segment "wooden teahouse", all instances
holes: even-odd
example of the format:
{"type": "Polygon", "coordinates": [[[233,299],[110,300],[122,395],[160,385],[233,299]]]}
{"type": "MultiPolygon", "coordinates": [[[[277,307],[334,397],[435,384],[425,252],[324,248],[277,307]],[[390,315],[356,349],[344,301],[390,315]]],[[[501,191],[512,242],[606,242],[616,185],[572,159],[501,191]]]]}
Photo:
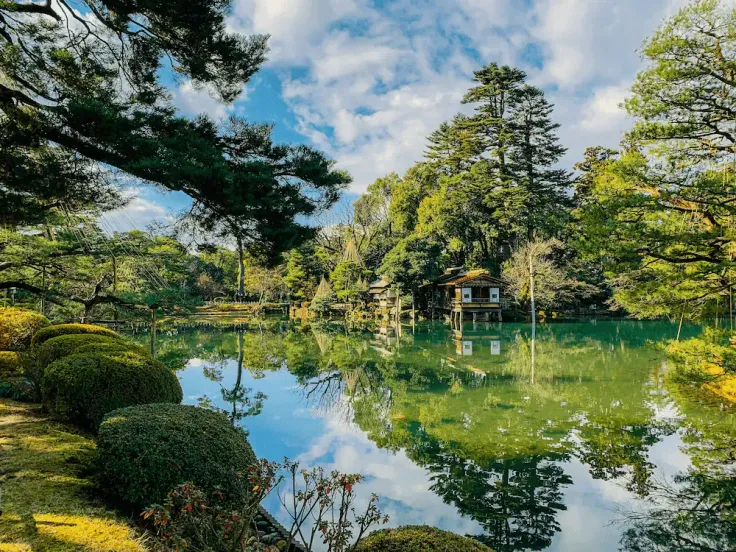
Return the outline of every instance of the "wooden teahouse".
{"type": "Polygon", "coordinates": [[[481,269],[468,271],[462,267],[449,268],[440,278],[422,287],[426,306],[432,313],[439,312],[449,316],[453,323],[461,323],[469,317],[474,321],[480,318],[487,320],[495,318],[501,322],[502,316],[502,307],[505,302],[503,295],[505,285],[503,281],[490,275],[489,271],[481,269]]]}

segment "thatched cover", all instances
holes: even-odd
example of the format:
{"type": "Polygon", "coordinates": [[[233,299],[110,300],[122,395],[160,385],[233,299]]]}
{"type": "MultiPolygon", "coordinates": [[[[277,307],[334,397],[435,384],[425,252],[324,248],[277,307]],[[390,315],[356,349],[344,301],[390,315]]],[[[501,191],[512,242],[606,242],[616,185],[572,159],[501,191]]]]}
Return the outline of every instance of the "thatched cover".
{"type": "Polygon", "coordinates": [[[314,294],[314,298],[323,297],[327,297],[333,293],[333,289],[331,285],[327,279],[323,275],[319,285],[314,294]]]}
{"type": "Polygon", "coordinates": [[[352,262],[360,266],[364,266],[362,258],[354,241],[350,240],[346,245],[343,255],[342,260],[352,262]]]}

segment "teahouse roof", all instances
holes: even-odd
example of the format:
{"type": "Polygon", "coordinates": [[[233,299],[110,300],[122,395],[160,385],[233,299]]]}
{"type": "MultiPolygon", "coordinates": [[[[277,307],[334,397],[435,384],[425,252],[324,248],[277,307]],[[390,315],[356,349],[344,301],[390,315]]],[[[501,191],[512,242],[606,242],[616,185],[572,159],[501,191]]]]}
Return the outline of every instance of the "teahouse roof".
{"type": "Polygon", "coordinates": [[[474,284],[502,287],[505,285],[503,281],[490,275],[488,271],[484,269],[475,269],[477,270],[464,271],[459,273],[448,275],[444,275],[439,279],[434,282],[434,285],[441,286],[456,286],[474,284]]]}

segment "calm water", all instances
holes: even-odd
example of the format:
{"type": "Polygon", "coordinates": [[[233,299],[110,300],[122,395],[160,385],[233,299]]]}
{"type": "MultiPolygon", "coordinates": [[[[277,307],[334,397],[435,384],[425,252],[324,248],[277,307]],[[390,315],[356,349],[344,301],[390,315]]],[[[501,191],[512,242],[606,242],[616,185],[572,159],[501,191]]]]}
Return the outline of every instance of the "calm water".
{"type": "MultiPolygon", "coordinates": [[[[273,460],[296,459],[305,465],[367,475],[360,487],[362,500],[375,492],[392,525],[428,524],[477,538],[499,551],[526,550],[575,551],[633,549],[651,535],[667,535],[676,507],[663,507],[674,488],[700,493],[702,485],[690,476],[695,473],[717,473],[716,484],[732,485],[736,416],[721,405],[694,399],[665,384],[666,361],[651,343],[676,336],[676,326],[663,322],[591,321],[540,325],[533,345],[529,324],[467,324],[461,336],[442,323],[425,323],[396,332],[347,331],[343,326],[297,327],[271,322],[259,330],[162,332],[158,341],[159,358],[178,368],[187,404],[205,400],[227,411],[248,429],[256,454],[273,460]],[[243,416],[249,408],[237,386],[238,377],[251,398],[257,393],[266,394],[260,415],[243,416]]],[[[700,526],[688,529],[715,550],[732,543],[734,528],[700,526]]],[[[268,507],[286,522],[275,500],[268,507]]],[[[699,332],[695,327],[683,329],[688,336],[699,332]]]]}

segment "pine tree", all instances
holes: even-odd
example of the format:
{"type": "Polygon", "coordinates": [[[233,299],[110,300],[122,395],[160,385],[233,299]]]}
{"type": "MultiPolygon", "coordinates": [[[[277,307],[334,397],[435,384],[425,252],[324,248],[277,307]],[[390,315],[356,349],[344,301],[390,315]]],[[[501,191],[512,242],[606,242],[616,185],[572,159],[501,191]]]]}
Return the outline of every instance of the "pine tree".
{"type": "Polygon", "coordinates": [[[506,66],[499,67],[496,63],[492,63],[474,72],[474,80],[479,84],[470,89],[463,98],[462,104],[476,104],[475,113],[467,123],[498,173],[499,179],[505,182],[510,176],[507,166],[507,154],[513,135],[513,129],[510,120],[518,100],[520,90],[524,83],[526,76],[524,71],[506,66]]]}
{"type": "Polygon", "coordinates": [[[550,118],[553,107],[545,98],[543,92],[538,88],[528,85],[516,93],[514,108],[509,127],[511,131],[508,154],[508,164],[516,190],[524,199],[522,213],[528,241],[532,241],[536,232],[542,235],[555,235],[554,229],[562,226],[565,212],[570,203],[566,194],[571,183],[569,173],[563,169],[552,168],[567,150],[560,145],[557,133],[560,124],[553,123],[550,118]]]}
{"type": "Polygon", "coordinates": [[[482,150],[482,144],[476,136],[471,119],[461,113],[453,118],[452,122],[443,122],[438,129],[431,134],[427,139],[429,143],[425,156],[441,174],[452,175],[469,170],[474,162],[478,160],[482,150]]]}

